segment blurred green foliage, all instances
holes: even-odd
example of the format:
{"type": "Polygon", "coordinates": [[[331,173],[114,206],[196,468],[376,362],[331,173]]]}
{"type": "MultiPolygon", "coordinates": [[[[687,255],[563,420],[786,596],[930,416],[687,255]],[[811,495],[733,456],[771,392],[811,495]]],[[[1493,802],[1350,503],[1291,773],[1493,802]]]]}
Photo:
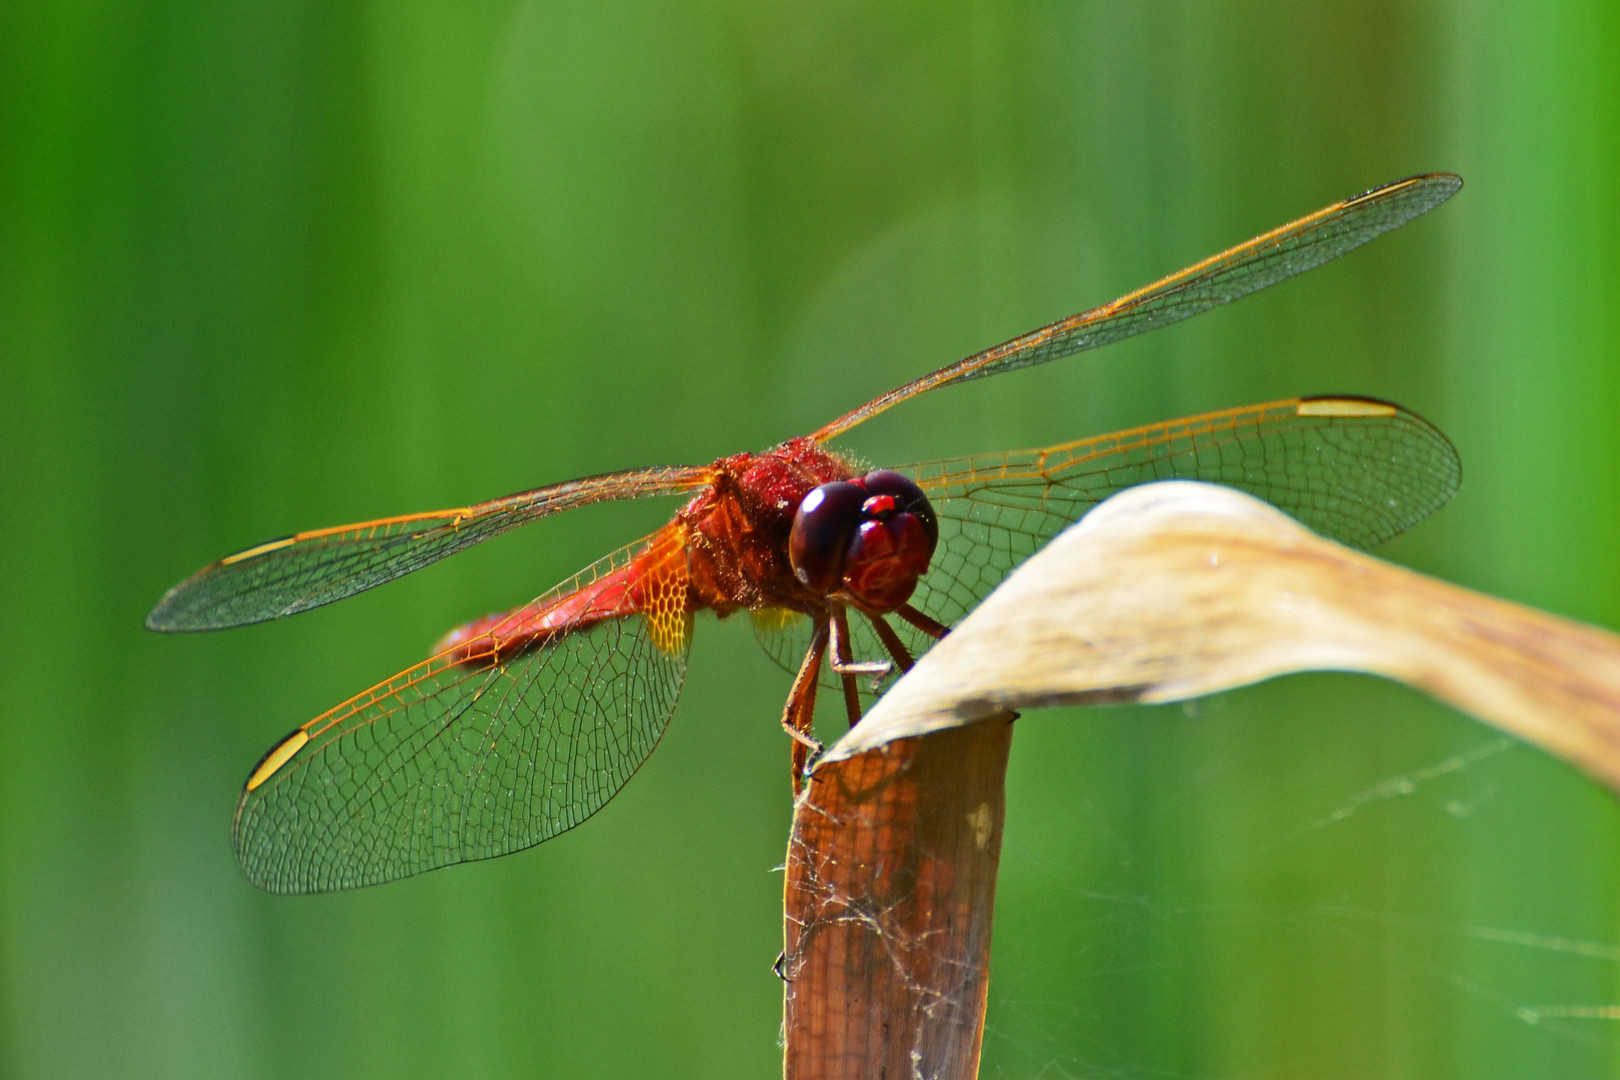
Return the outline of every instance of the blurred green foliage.
{"type": "MultiPolygon", "coordinates": [[[[527,599],[667,513],[667,505],[583,510],[323,612],[228,634],[162,639],[139,625],[161,590],[217,555],[298,528],[447,505],[620,466],[706,460],[804,431],[902,379],[1130,288],[1328,201],[1418,170],[1459,170],[1469,186],[1438,213],[1298,282],[1106,352],[933,395],[872,423],[850,445],[879,462],[1034,444],[1295,393],[1362,392],[1402,401],[1452,435],[1466,466],[1454,505],[1382,554],[1447,578],[1611,627],[1620,620],[1620,16],[1612,0],[1548,3],[828,3],[735,2],[19,3],[0,5],[0,609],[5,615],[0,708],[0,1075],[22,1077],[762,1076],[778,1072],[780,873],[788,813],[787,742],[775,726],[787,678],[762,656],[743,620],[701,624],[685,696],[664,746],[604,814],[540,850],[353,894],[279,900],[239,877],[227,840],[236,790],[261,753],[295,724],[410,662],[450,624],[527,599]]],[[[1594,1077],[1620,1070],[1620,817],[1614,798],[1566,768],[1408,690],[1363,677],[1294,677],[1180,708],[1100,708],[1027,716],[1015,745],[985,1066],[986,1076],[1594,1077]]]]}

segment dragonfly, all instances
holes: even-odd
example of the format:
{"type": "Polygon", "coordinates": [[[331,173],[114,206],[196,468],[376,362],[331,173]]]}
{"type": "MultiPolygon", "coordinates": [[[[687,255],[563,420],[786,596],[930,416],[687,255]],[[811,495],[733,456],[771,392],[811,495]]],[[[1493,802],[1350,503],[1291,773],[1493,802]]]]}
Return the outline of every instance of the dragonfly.
{"type": "Polygon", "coordinates": [[[462,507],[309,531],[259,544],[215,561],[168,591],[145,620],[154,631],[208,631],[280,618],[350,597],[517,527],[581,506],[613,500],[685,496],[670,521],[516,609],[456,628],[423,660],[294,729],[250,770],[235,812],[232,842],[246,877],[268,892],[307,893],[358,887],[528,848],[580,824],[616,794],[654,749],[674,712],[685,674],[696,615],[750,613],[763,645],[793,676],[780,722],[792,738],[792,778],[797,791],[819,747],[813,727],[818,691],[839,695],[852,725],[870,696],[907,668],[1030,553],[1107,496],[1139,483],[1178,477],[1227,484],[1265,499],[1330,537],[1366,548],[1424,519],[1455,493],[1461,470],[1452,444],[1421,417],[1388,402],[1349,396],[1298,398],[1230,409],[1049,447],[869,470],[831,443],[873,417],[922,393],[1082,352],[1193,316],[1325,263],[1438,206],[1462,186],[1455,174],[1423,174],[1388,184],[1281,226],[1117,299],[982,351],[887,392],[799,438],[698,466],[661,466],[592,476],[462,507]]]}

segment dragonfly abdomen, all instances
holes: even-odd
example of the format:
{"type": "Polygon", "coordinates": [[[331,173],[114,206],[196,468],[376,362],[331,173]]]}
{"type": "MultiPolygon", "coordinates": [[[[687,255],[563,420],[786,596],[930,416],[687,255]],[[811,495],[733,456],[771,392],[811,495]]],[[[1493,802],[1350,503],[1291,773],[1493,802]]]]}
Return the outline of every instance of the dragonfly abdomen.
{"type": "Polygon", "coordinates": [[[590,584],[561,596],[547,596],[506,613],[492,614],[462,625],[445,635],[434,647],[434,655],[445,654],[450,662],[475,669],[505,662],[569,633],[583,630],[607,620],[636,614],[628,586],[632,563],[590,584]]]}
{"type": "Polygon", "coordinates": [[[571,633],[577,633],[608,621],[635,616],[646,617],[653,642],[666,653],[681,652],[689,635],[693,603],[699,603],[689,588],[683,539],[673,525],[654,535],[645,548],[629,562],[567,592],[549,594],[510,612],[489,615],[454,629],[437,643],[433,652],[454,664],[475,669],[505,663],[571,633]]]}

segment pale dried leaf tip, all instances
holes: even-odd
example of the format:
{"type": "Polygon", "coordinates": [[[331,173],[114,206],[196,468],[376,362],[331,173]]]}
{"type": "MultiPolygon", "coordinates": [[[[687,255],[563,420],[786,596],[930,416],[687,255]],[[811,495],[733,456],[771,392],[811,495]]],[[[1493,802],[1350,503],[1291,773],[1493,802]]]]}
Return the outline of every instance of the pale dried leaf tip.
{"type": "Polygon", "coordinates": [[[829,751],[825,761],[844,759],[892,741],[1044,704],[1185,699],[1296,671],[1339,670],[1375,673],[1408,683],[1573,762],[1611,786],[1620,787],[1620,636],[1446,584],[1322,539],[1263,502],[1227,488],[1181,481],[1140,486],[1113,497],[1032,557],[886,695],[863,721],[829,751]]]}

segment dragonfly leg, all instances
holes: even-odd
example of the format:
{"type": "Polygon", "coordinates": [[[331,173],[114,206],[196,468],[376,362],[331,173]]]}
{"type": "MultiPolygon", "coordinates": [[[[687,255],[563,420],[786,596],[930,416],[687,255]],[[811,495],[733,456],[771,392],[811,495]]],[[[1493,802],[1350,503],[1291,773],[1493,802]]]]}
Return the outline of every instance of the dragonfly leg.
{"type": "Polygon", "coordinates": [[[827,650],[829,625],[825,620],[816,625],[807,652],[790,690],[782,718],[782,726],[793,739],[792,779],[795,796],[802,790],[805,767],[824,749],[813,733],[814,707],[822,660],[827,650]]]}
{"type": "Polygon", "coordinates": [[[938,640],[943,639],[949,632],[950,628],[929,617],[909,604],[902,604],[894,613],[925,634],[938,640]]]}
{"type": "MultiPolygon", "coordinates": [[[[861,712],[856,674],[870,674],[871,664],[855,664],[851,657],[850,634],[845,608],[841,605],[835,605],[831,616],[832,664],[834,671],[840,675],[847,716],[852,728],[860,721],[861,712]]],[[[885,673],[889,666],[885,661],[880,665],[885,673]]]]}
{"type": "Polygon", "coordinates": [[[883,616],[870,614],[868,617],[876,632],[902,673],[907,672],[914,666],[915,661],[899,637],[883,616]]]}
{"type": "Polygon", "coordinates": [[[831,665],[834,671],[841,675],[857,676],[868,675],[880,678],[892,671],[893,665],[887,661],[873,661],[857,662],[852,660],[852,648],[850,644],[850,633],[845,610],[840,606],[833,617],[832,626],[832,652],[831,665]]]}

